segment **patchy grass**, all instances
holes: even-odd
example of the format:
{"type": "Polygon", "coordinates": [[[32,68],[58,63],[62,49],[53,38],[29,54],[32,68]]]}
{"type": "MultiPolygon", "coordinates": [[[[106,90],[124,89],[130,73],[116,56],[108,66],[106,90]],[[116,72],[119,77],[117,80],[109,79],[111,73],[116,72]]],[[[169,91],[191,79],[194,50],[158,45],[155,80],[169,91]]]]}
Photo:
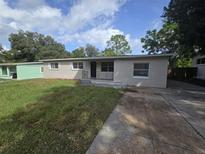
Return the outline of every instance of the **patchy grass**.
{"type": "Polygon", "coordinates": [[[0,78],[0,82],[5,81],[9,80],[8,79],[4,79],[0,78]]]}
{"type": "Polygon", "coordinates": [[[68,153],[85,153],[97,133],[120,98],[119,90],[111,88],[104,88],[89,86],[80,86],[76,81],[64,80],[29,80],[27,81],[13,81],[5,83],[0,83],[0,153],[15,153],[20,154],[29,153],[61,153],[59,154],[68,153]]]}

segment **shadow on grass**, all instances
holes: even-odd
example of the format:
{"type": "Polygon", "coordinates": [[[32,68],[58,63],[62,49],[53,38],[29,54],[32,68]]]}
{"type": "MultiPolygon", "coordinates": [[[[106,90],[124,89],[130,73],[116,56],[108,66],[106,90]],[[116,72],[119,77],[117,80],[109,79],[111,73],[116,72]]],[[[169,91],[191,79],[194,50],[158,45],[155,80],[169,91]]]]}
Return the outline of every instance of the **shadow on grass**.
{"type": "Polygon", "coordinates": [[[49,94],[41,98],[35,103],[27,105],[25,108],[20,110],[14,114],[0,120],[0,153],[15,153],[20,154],[29,153],[61,153],[59,154],[68,153],[85,153],[97,133],[118,101],[120,95],[118,90],[110,88],[100,88],[88,86],[81,86],[71,87],[61,86],[63,87],[54,88],[49,91],[49,94]]]}

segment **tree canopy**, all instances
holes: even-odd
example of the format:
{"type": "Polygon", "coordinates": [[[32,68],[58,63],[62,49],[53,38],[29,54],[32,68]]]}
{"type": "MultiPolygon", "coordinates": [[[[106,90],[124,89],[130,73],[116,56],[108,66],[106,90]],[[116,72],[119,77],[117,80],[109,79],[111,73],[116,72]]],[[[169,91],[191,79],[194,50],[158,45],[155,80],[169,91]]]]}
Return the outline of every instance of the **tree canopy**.
{"type": "Polygon", "coordinates": [[[107,45],[106,49],[101,52],[95,46],[90,44],[86,44],[84,47],[80,47],[75,49],[70,53],[66,51],[64,45],[56,41],[50,36],[46,36],[42,34],[40,34],[36,32],[32,32],[20,30],[18,33],[11,33],[9,36],[9,40],[11,45],[11,49],[8,51],[4,51],[0,43],[0,62],[28,62],[37,61],[41,59],[64,58],[71,57],[75,58],[80,57],[86,57],[107,56],[111,56],[124,55],[132,52],[129,44],[124,35],[115,35],[111,36],[110,40],[106,41],[107,45]]]}
{"type": "Polygon", "coordinates": [[[179,42],[182,47],[182,54],[186,56],[193,56],[197,54],[205,54],[205,1],[203,0],[171,0],[168,6],[169,7],[165,7],[164,12],[164,18],[171,23],[174,23],[178,25],[178,33],[180,37],[178,39],[179,42]]]}
{"type": "Polygon", "coordinates": [[[99,55],[100,55],[99,50],[94,46],[90,44],[86,44],[86,46],[84,47],[80,47],[76,49],[71,52],[71,57],[75,58],[80,57],[95,57],[99,55]]]}
{"type": "Polygon", "coordinates": [[[117,34],[119,35],[115,35],[111,36],[110,40],[109,40],[105,43],[107,43],[106,49],[101,52],[99,52],[99,49],[98,49],[94,46],[90,44],[86,44],[86,46],[84,47],[80,47],[76,49],[71,52],[71,57],[89,57],[104,56],[112,56],[123,55],[131,53],[131,48],[129,44],[124,35],[123,35],[117,34]]]}
{"type": "Polygon", "coordinates": [[[103,55],[106,56],[124,55],[127,54],[131,53],[131,48],[129,44],[124,35],[118,34],[116,35],[111,36],[110,40],[107,41],[107,46],[105,50],[103,51],[103,55]]]}
{"type": "Polygon", "coordinates": [[[71,56],[73,58],[85,57],[86,55],[83,47],[80,47],[72,51],[71,56]]]}
{"type": "Polygon", "coordinates": [[[0,62],[1,64],[4,60],[4,55],[3,54],[4,50],[1,44],[0,45],[0,62]]]}
{"type": "Polygon", "coordinates": [[[100,54],[98,49],[94,46],[90,44],[86,44],[85,49],[84,47],[85,53],[85,55],[88,57],[95,57],[99,55],[100,54]]]}
{"type": "Polygon", "coordinates": [[[4,50],[2,46],[2,44],[0,44],[0,52],[3,52],[4,50]]]}
{"type": "Polygon", "coordinates": [[[140,40],[144,44],[143,46],[144,50],[149,54],[166,53],[175,53],[179,57],[191,57],[197,54],[205,54],[205,1],[203,0],[171,0],[168,6],[164,8],[163,21],[164,24],[160,30],[148,30],[146,36],[140,40]]]}
{"type": "Polygon", "coordinates": [[[61,44],[57,42],[50,36],[45,36],[45,35],[34,32],[27,32],[29,31],[24,32],[22,30],[15,34],[14,33],[10,34],[9,39],[9,40],[11,44],[11,50],[7,53],[13,56],[11,58],[15,61],[25,61],[29,62],[35,61],[40,59],[53,58],[62,58],[67,57],[69,56],[67,51],[65,49],[64,45],[61,44]]]}
{"type": "Polygon", "coordinates": [[[143,48],[146,49],[141,52],[148,52],[148,54],[152,54],[167,53],[175,53],[179,50],[179,44],[177,38],[179,37],[177,32],[178,30],[178,28],[176,24],[166,22],[160,30],[155,30],[157,29],[147,31],[147,32],[144,38],[141,38],[141,42],[143,43],[143,48]]]}

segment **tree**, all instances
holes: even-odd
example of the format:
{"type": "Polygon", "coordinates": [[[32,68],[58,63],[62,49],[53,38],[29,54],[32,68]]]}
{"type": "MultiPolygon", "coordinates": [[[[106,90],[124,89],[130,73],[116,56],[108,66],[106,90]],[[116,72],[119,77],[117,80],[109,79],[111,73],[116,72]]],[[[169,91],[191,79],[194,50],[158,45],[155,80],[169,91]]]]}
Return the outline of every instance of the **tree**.
{"type": "Polygon", "coordinates": [[[12,62],[12,56],[11,52],[7,51],[3,48],[1,44],[0,45],[0,63],[8,62],[12,62]]]}
{"type": "Polygon", "coordinates": [[[0,44],[0,53],[4,51],[4,47],[3,49],[2,44],[0,44]]]}
{"type": "Polygon", "coordinates": [[[72,51],[71,56],[71,57],[75,58],[84,57],[86,56],[85,51],[83,47],[79,47],[81,48],[78,48],[72,51]]]}
{"type": "Polygon", "coordinates": [[[12,59],[15,61],[35,61],[40,59],[53,58],[62,58],[67,57],[69,56],[65,49],[64,45],[61,44],[57,42],[50,36],[45,36],[41,34],[34,32],[27,32],[29,31],[24,32],[22,30],[15,34],[14,33],[10,34],[9,39],[9,40],[11,44],[11,50],[8,52],[11,52],[11,55],[13,55],[12,59]]]}
{"type": "Polygon", "coordinates": [[[192,59],[190,58],[179,58],[177,59],[176,60],[176,67],[191,67],[192,65],[192,59]]]}
{"type": "Polygon", "coordinates": [[[178,28],[176,24],[166,22],[160,30],[158,32],[156,29],[147,31],[147,32],[144,38],[141,38],[141,42],[143,43],[143,48],[146,49],[141,52],[148,52],[148,54],[152,54],[167,53],[175,53],[180,51],[180,48],[178,40],[179,35],[178,34],[178,28]]]}
{"type": "Polygon", "coordinates": [[[107,41],[107,46],[104,52],[103,52],[104,54],[107,53],[114,55],[123,55],[131,53],[131,48],[129,44],[124,35],[118,34],[119,35],[115,35],[111,36],[110,40],[107,41]]]}
{"type": "Polygon", "coordinates": [[[113,56],[117,56],[117,54],[111,49],[104,49],[106,50],[102,51],[102,55],[108,57],[113,56]]]}
{"type": "Polygon", "coordinates": [[[94,46],[90,44],[87,44],[85,48],[84,48],[86,56],[89,57],[95,57],[99,55],[99,50],[94,46]]]}
{"type": "Polygon", "coordinates": [[[0,45],[0,62],[1,64],[4,60],[4,55],[3,54],[4,50],[1,44],[0,45]]]}
{"type": "Polygon", "coordinates": [[[181,54],[187,57],[196,55],[197,54],[205,54],[205,5],[205,1],[203,0],[171,0],[168,6],[169,7],[165,7],[164,12],[164,16],[163,16],[168,22],[173,23],[178,25],[179,32],[178,30],[179,36],[178,40],[180,45],[182,50],[181,49],[181,54]]]}
{"type": "Polygon", "coordinates": [[[205,54],[205,0],[171,0],[168,7],[164,7],[163,23],[163,27],[158,31],[156,30],[148,31],[145,37],[140,40],[144,43],[143,47],[149,54],[164,53],[175,53],[177,58],[181,57],[189,58],[194,56],[197,54],[205,54]]]}

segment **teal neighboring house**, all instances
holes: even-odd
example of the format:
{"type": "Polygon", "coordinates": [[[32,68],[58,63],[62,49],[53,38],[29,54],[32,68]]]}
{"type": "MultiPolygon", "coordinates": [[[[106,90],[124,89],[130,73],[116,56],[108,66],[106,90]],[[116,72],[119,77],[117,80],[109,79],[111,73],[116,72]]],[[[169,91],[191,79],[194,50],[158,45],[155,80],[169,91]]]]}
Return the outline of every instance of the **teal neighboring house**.
{"type": "Polygon", "coordinates": [[[16,79],[20,80],[29,79],[39,78],[43,78],[43,63],[41,62],[28,62],[26,63],[4,63],[0,64],[0,79],[16,79]]]}

